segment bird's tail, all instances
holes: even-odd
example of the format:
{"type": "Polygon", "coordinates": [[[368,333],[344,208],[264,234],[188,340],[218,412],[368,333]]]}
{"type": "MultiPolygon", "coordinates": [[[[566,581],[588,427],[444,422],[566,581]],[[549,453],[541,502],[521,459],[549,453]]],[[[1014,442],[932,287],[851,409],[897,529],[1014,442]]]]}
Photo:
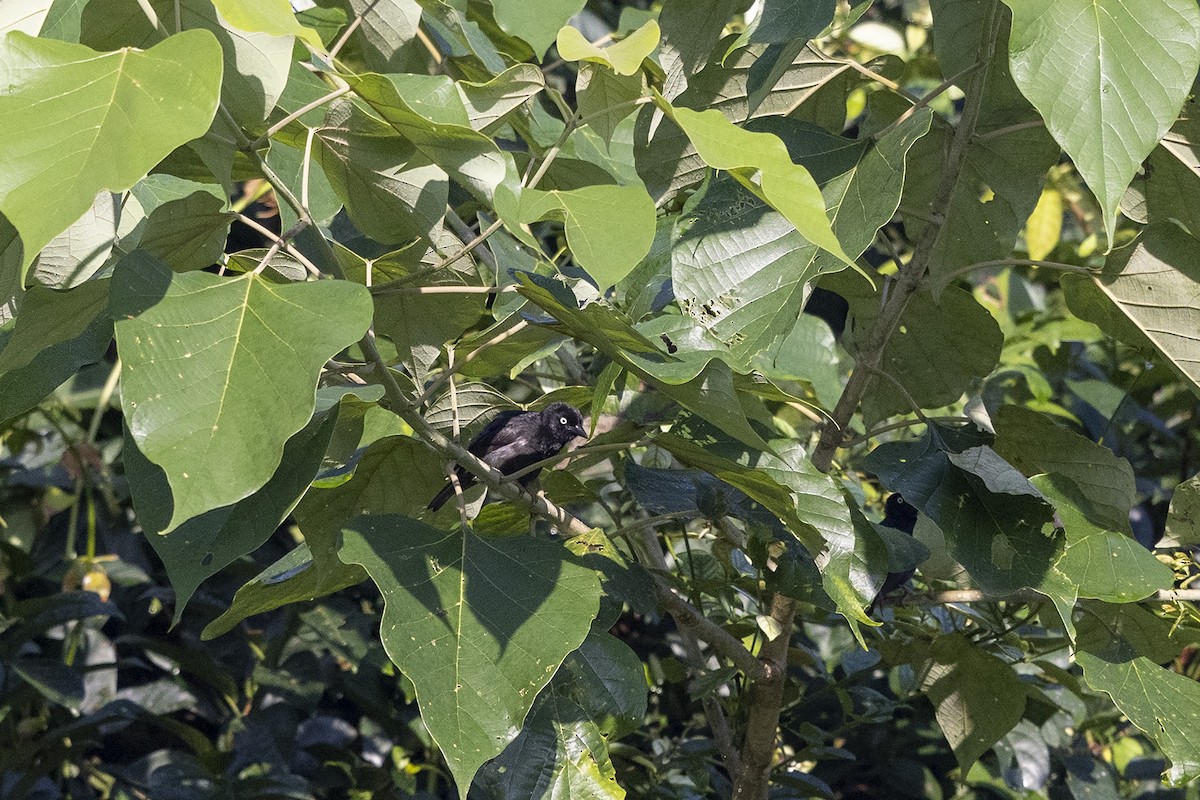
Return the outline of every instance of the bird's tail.
{"type": "Polygon", "coordinates": [[[452,483],[448,482],[430,502],[427,507],[431,511],[438,511],[454,493],[454,488],[452,483]]]}

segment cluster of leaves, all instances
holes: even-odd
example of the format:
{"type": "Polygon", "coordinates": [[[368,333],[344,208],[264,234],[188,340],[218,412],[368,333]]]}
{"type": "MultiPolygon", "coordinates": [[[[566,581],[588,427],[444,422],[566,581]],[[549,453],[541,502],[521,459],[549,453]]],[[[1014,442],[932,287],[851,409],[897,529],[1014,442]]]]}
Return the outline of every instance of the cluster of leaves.
{"type": "Polygon", "coordinates": [[[671,0],[656,6],[577,0],[268,0],[43,0],[0,7],[0,411],[5,447],[0,794],[16,797],[414,796],[545,797],[922,797],[1046,794],[1147,796],[1200,777],[1198,615],[1186,599],[1200,527],[1197,433],[1200,140],[1191,93],[1200,63],[1200,10],[1192,0],[936,0],[927,3],[671,0]],[[558,399],[587,411],[593,436],[531,496],[460,447],[500,409],[539,409],[558,399]],[[873,617],[866,612],[889,575],[916,568],[928,594],[873,617]],[[913,538],[871,523],[889,490],[922,511],[913,538]],[[453,458],[483,484],[430,512],[453,458]]]}

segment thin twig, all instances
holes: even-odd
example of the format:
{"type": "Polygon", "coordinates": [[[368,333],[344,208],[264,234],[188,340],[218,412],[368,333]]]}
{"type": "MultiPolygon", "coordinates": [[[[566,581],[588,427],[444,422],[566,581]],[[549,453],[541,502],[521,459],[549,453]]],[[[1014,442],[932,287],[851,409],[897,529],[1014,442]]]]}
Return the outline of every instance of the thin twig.
{"type": "Polygon", "coordinates": [[[348,85],[344,85],[326,95],[303,106],[299,109],[289,114],[278,122],[269,127],[265,133],[250,144],[251,148],[256,150],[262,147],[277,133],[309,112],[328,103],[337,98],[348,93],[352,88],[348,85]]]}
{"type": "MultiPolygon", "coordinates": [[[[920,287],[943,229],[941,225],[928,225],[917,243],[909,263],[900,267],[897,284],[867,335],[864,346],[859,349],[858,363],[851,375],[811,456],[812,463],[821,471],[828,471],[849,422],[859,407],[872,375],[871,369],[881,368],[885,346],[898,326],[909,299],[920,287]]],[[[956,186],[961,175],[982,106],[988,67],[994,57],[996,45],[997,10],[994,4],[983,28],[981,64],[984,68],[975,70],[957,128],[951,141],[949,152],[943,161],[939,184],[929,208],[933,216],[944,220],[956,186]]]]}
{"type": "MultiPolygon", "coordinates": [[[[283,241],[281,248],[296,259],[316,278],[322,277],[321,271],[305,256],[289,242],[283,241]]],[[[273,242],[278,242],[282,240],[280,236],[251,218],[244,214],[237,213],[239,220],[268,238],[273,242]]]]}
{"type": "Polygon", "coordinates": [[[529,323],[523,319],[495,337],[481,344],[453,367],[449,367],[439,375],[415,401],[418,407],[428,404],[436,394],[455,374],[481,354],[486,349],[502,342],[526,328],[529,323]]]}
{"type": "Polygon", "coordinates": [[[367,6],[350,21],[345,30],[328,52],[328,57],[332,60],[346,43],[355,30],[361,25],[366,14],[370,13],[381,0],[372,0],[367,6]]]}
{"type": "Polygon", "coordinates": [[[983,269],[1008,266],[1030,266],[1087,275],[1095,275],[1098,271],[1087,267],[1057,262],[1031,259],[1007,258],[975,263],[955,270],[940,279],[943,283],[948,283],[966,274],[983,269]]]}

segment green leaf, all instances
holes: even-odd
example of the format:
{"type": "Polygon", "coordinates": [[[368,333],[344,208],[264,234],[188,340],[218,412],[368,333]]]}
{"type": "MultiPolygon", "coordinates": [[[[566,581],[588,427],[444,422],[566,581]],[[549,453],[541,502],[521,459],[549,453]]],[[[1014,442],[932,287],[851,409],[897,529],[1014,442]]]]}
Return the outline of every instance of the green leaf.
{"type": "Polygon", "coordinates": [[[330,488],[312,488],[301,500],[294,513],[297,525],[305,537],[305,542],[265,570],[238,590],[231,608],[204,628],[204,638],[213,638],[229,631],[245,618],[292,603],[310,600],[362,582],[367,577],[359,565],[342,563],[337,554],[341,527],[346,520],[366,510],[374,513],[415,515],[423,512],[426,504],[441,487],[444,477],[441,462],[430,449],[411,437],[395,435],[385,437],[370,444],[359,460],[351,479],[330,488]],[[396,491],[396,486],[404,486],[406,491],[396,491]]]}
{"type": "Polygon", "coordinates": [[[0,132],[0,152],[5,160],[0,181],[0,211],[18,231],[24,248],[22,270],[42,248],[89,209],[98,191],[125,191],[176,147],[205,133],[216,111],[222,74],[220,47],[210,32],[188,31],[172,36],[144,52],[127,50],[102,55],[84,46],[28,37],[16,31],[0,39],[0,114],[6,122],[0,132]]]}
{"type": "Polygon", "coordinates": [[[836,0],[765,0],[749,38],[749,42],[784,43],[798,39],[811,39],[820,34],[834,19],[836,0]]]}
{"type": "Polygon", "coordinates": [[[1063,483],[1056,475],[1040,475],[1031,479],[1031,483],[1053,503],[1066,533],[1066,546],[1054,565],[1054,572],[1065,577],[1074,589],[1077,597],[1098,599],[1113,603],[1135,602],[1173,585],[1174,574],[1171,568],[1156,558],[1131,536],[1095,524],[1087,515],[1090,504],[1085,496],[1070,482],[1063,483]]]}
{"type": "MultiPolygon", "coordinates": [[[[843,269],[844,264],[809,242],[783,217],[726,178],[712,180],[698,202],[686,209],[678,221],[672,268],[674,293],[686,312],[726,344],[739,362],[758,354],[793,326],[811,290],[811,281],[822,274],[843,269]]],[[[853,258],[861,254],[874,238],[876,230],[892,218],[899,203],[905,175],[905,153],[928,129],[932,115],[927,109],[914,115],[873,145],[835,137],[813,126],[788,120],[758,120],[751,126],[778,134],[796,160],[807,167],[822,185],[822,195],[833,219],[833,229],[853,258]]]]}
{"type": "Polygon", "coordinates": [[[643,78],[634,76],[621,76],[599,66],[585,63],[580,68],[576,84],[579,116],[606,142],[611,141],[618,124],[631,115],[637,109],[633,102],[643,95],[643,78]]]}
{"type": "Polygon", "coordinates": [[[10,333],[0,335],[0,420],[11,419],[33,408],[83,366],[101,360],[112,340],[112,320],[108,311],[110,281],[101,280],[87,282],[73,289],[61,291],[34,285],[25,294],[15,326],[10,333]]]}
{"type": "MultiPolygon", "coordinates": [[[[1194,393],[1200,393],[1200,344],[1195,335],[1195,326],[1190,307],[1180,305],[1181,298],[1193,298],[1200,289],[1200,249],[1196,240],[1174,225],[1164,224],[1150,227],[1134,243],[1111,253],[1101,273],[1094,278],[1095,284],[1113,305],[1189,384],[1194,393]]],[[[1090,321],[1099,321],[1089,315],[1090,321]]]]}
{"type": "Polygon", "coordinates": [[[166,568],[175,597],[173,625],[179,621],[187,603],[201,583],[240,557],[257,549],[271,536],[308,487],[319,467],[338,417],[336,411],[316,417],[313,422],[287,441],[278,470],[260,490],[233,505],[215,509],[185,521],[165,535],[159,535],[169,524],[173,516],[172,497],[166,474],[143,455],[127,431],[123,455],[125,469],[138,518],[150,543],[166,568]]]}
{"type": "Polygon", "coordinates": [[[1176,486],[1171,499],[1164,538],[1159,544],[1164,547],[1184,547],[1200,543],[1200,475],[1195,475],[1176,486]]]}
{"type": "Polygon", "coordinates": [[[586,0],[543,0],[533,4],[525,0],[495,0],[492,9],[497,23],[505,32],[521,38],[531,46],[539,60],[554,41],[559,29],[583,9],[586,0]]]}
{"type": "Polygon", "coordinates": [[[938,723],[952,748],[960,767],[964,772],[1019,722],[1024,712],[1026,694],[1024,685],[1011,666],[985,651],[973,645],[958,632],[936,638],[930,649],[930,658],[921,668],[923,689],[935,707],[938,723]]]}
{"type": "Polygon", "coordinates": [[[74,223],[43,248],[32,267],[33,278],[37,283],[57,289],[65,289],[82,284],[102,267],[111,253],[118,236],[118,224],[122,216],[121,197],[106,191],[98,193],[91,207],[74,223]]]}
{"type": "Polygon", "coordinates": [[[477,83],[462,81],[457,84],[468,114],[471,127],[481,132],[494,134],[514,112],[524,106],[526,102],[545,88],[544,77],[540,69],[530,64],[516,64],[486,83],[477,83]]]}
{"type": "Polygon", "coordinates": [[[386,599],[381,634],[388,655],[414,684],[424,723],[445,756],[463,799],[480,765],[499,754],[517,733],[534,700],[568,654],[582,643],[598,608],[600,587],[595,571],[582,565],[557,542],[525,537],[486,539],[470,533],[440,531],[405,516],[357,517],[344,528],[339,556],[349,562],[363,565],[386,599]]]}
{"type": "Polygon", "coordinates": [[[764,454],[758,461],[757,467],[791,490],[797,514],[821,535],[818,548],[801,539],[813,554],[826,592],[849,623],[860,644],[866,648],[858,623],[877,624],[863,611],[880,589],[888,571],[888,551],[882,539],[853,504],[849,503],[833,479],[815,468],[808,459],[805,450],[798,443],[782,441],[773,443],[777,455],[764,454]]]}
{"type": "Polygon", "coordinates": [[[1182,784],[1200,777],[1200,750],[1197,746],[1195,732],[1200,723],[1200,684],[1192,679],[1163,668],[1143,656],[1138,656],[1123,648],[1113,647],[1102,653],[1079,651],[1075,658],[1082,668],[1085,682],[1093,689],[1109,696],[1117,707],[1134,725],[1158,744],[1172,763],[1166,775],[1174,784],[1182,784]]]}
{"type": "MultiPolygon", "coordinates": [[[[738,490],[776,515],[788,530],[813,553],[820,553],[824,544],[817,528],[799,513],[792,486],[784,481],[794,482],[793,476],[787,475],[778,458],[768,462],[764,468],[749,467],[709,451],[694,442],[671,433],[655,436],[655,443],[667,450],[685,464],[698,468],[738,490]]],[[[819,502],[822,498],[817,490],[817,509],[805,507],[804,512],[816,515],[822,522],[837,515],[819,502]]]]}
{"type": "Polygon", "coordinates": [[[361,45],[360,49],[367,67],[373,71],[386,73],[409,72],[422,63],[419,58],[422,49],[417,38],[417,32],[421,18],[421,6],[414,0],[350,0],[349,7],[353,14],[361,17],[362,23],[351,42],[358,38],[361,45]]]}
{"type": "MultiPolygon", "coordinates": [[[[460,96],[455,95],[454,99],[462,110],[462,125],[429,119],[413,108],[401,93],[401,87],[409,88],[412,82],[397,76],[368,75],[345,75],[346,81],[354,88],[357,95],[402,136],[409,140],[427,159],[448,173],[468,189],[489,200],[497,185],[504,180],[512,161],[501,153],[491,138],[472,129],[467,123],[467,113],[460,96]]],[[[446,113],[433,111],[436,107],[431,106],[424,109],[427,113],[446,113]]]]}
{"type": "Polygon", "coordinates": [[[1200,63],[1200,8],[1190,0],[1058,0],[1052,4],[1037,0],[1003,0],[1013,11],[1010,58],[1013,79],[1045,119],[1047,128],[1068,154],[1100,203],[1109,243],[1113,242],[1117,208],[1124,192],[1143,160],[1171,126],[1191,88],[1200,63]]]}
{"type": "Polygon", "coordinates": [[[949,554],[967,569],[978,587],[990,593],[1005,594],[1021,588],[1039,587],[1061,549],[1062,539],[1052,534],[1051,508],[1025,477],[987,446],[970,446],[972,437],[934,423],[920,441],[883,443],[865,459],[864,468],[877,474],[884,485],[900,494],[932,519],[946,535],[949,554]]]}
{"type": "Polygon", "coordinates": [[[201,272],[177,274],[136,253],[120,263],[114,277],[114,316],[118,349],[123,360],[122,405],[129,430],[145,456],[165,470],[174,498],[174,511],[165,533],[187,519],[245,498],[266,484],[278,467],[286,441],[307,423],[313,412],[318,374],[327,360],[362,336],[371,319],[370,297],[365,288],[346,282],[273,285],[254,274],[228,279],[201,272]]]}
{"type": "Polygon", "coordinates": [[[619,800],[627,795],[617,782],[606,739],[630,732],[642,724],[646,703],[644,671],[641,662],[627,646],[612,636],[592,631],[576,653],[569,655],[549,686],[539,696],[519,735],[496,760],[481,770],[477,785],[491,797],[536,798],[566,797],[593,800],[619,800]]]}
{"type": "Polygon", "coordinates": [[[137,184],[131,191],[147,215],[130,233],[119,240],[118,252],[127,253],[137,250],[165,263],[178,272],[207,268],[217,262],[224,250],[233,214],[227,210],[228,203],[220,186],[193,182],[168,175],[152,175],[137,184]]]}
{"type": "MultiPolygon", "coordinates": [[[[221,46],[223,59],[222,103],[239,124],[257,126],[273,108],[287,80],[294,42],[293,36],[267,32],[254,28],[244,28],[234,23],[208,0],[152,0],[151,5],[161,20],[174,20],[177,9],[182,30],[203,29],[213,34],[221,46]]],[[[98,0],[86,4],[81,16],[79,42],[99,50],[116,50],[123,47],[149,48],[161,39],[161,34],[153,28],[141,6],[134,0],[98,0]]]]}
{"type": "Polygon", "coordinates": [[[640,70],[642,63],[659,46],[660,34],[658,23],[654,20],[650,20],[617,43],[601,48],[589,43],[577,29],[567,26],[557,32],[557,45],[560,57],[566,61],[591,61],[605,65],[619,75],[632,76],[640,70]]]}
{"type": "Polygon", "coordinates": [[[1043,414],[1016,405],[1005,405],[993,417],[998,434],[994,447],[998,454],[1029,477],[1042,473],[1051,473],[1071,482],[1086,500],[1079,509],[1094,525],[1108,530],[1130,534],[1129,511],[1138,498],[1132,468],[1126,459],[1118,457],[1108,448],[1056,424],[1043,414]]]}
{"type": "MultiPolygon", "coordinates": [[[[881,369],[901,384],[920,408],[935,408],[954,403],[980,379],[991,373],[999,360],[1005,339],[994,317],[967,291],[950,286],[937,298],[926,290],[912,295],[894,332],[885,344],[881,369]]],[[[882,307],[880,294],[850,274],[836,276],[828,285],[848,300],[852,320],[848,326],[847,348],[854,356],[866,343],[865,339],[882,307]]],[[[871,426],[893,415],[913,411],[909,400],[884,378],[876,378],[863,404],[864,423],[871,426]]]]}
{"type": "MultiPolygon", "coordinates": [[[[777,59],[770,58],[757,47],[744,48],[732,54],[722,63],[710,64],[686,81],[687,88],[675,97],[671,86],[664,86],[664,93],[676,107],[719,110],[728,120],[740,122],[761,117],[789,115],[823,88],[840,81],[852,86],[864,80],[844,60],[830,58],[813,45],[776,53],[777,59]]],[[[676,126],[660,124],[659,110],[645,107],[636,120],[634,150],[638,174],[643,178],[649,192],[660,204],[672,198],[679,190],[700,183],[707,172],[707,167],[684,131],[676,126]]],[[[682,10],[685,24],[712,24],[716,16],[700,19],[701,15],[682,10]]],[[[886,64],[869,62],[867,66],[882,75],[890,71],[886,64]]],[[[670,12],[675,6],[667,5],[661,21],[666,32],[670,12]]],[[[665,42],[661,52],[665,67],[671,47],[665,42]]],[[[841,117],[845,117],[845,97],[839,99],[841,117]]],[[[892,69],[889,78],[899,77],[899,71],[892,69]]],[[[679,63],[679,69],[687,69],[684,63],[679,63]]]]}
{"type": "Polygon", "coordinates": [[[317,48],[322,48],[322,43],[313,30],[304,27],[296,20],[290,3],[285,0],[264,0],[249,4],[234,0],[213,0],[213,4],[225,19],[240,30],[254,32],[261,32],[282,36],[297,36],[317,48]]]}
{"type": "Polygon", "coordinates": [[[769,379],[789,381],[803,381],[811,385],[818,402],[826,408],[833,408],[842,390],[842,373],[840,353],[835,336],[827,323],[811,314],[801,314],[790,332],[780,337],[754,359],[754,366],[769,379]]]}
{"type": "Polygon", "coordinates": [[[402,138],[378,136],[346,126],[327,125],[319,128],[314,138],[313,159],[319,164],[333,189],[342,200],[354,226],[381,244],[394,245],[417,239],[430,240],[442,226],[449,190],[447,174],[402,138]]]}
{"type": "Polygon", "coordinates": [[[495,193],[496,209],[511,230],[519,225],[549,218],[562,219],[568,244],[577,263],[593,277],[601,289],[607,289],[626,277],[649,251],[655,235],[655,204],[643,188],[630,186],[594,185],[568,191],[545,191],[523,188],[518,198],[505,186],[499,187],[495,193]]]}
{"type": "Polygon", "coordinates": [[[733,437],[757,449],[767,449],[767,445],[749,423],[736,394],[733,374],[728,365],[703,354],[686,362],[675,358],[656,346],[612,311],[594,303],[579,309],[571,295],[569,308],[553,291],[554,282],[529,273],[518,273],[521,294],[552,315],[554,319],[542,323],[544,327],[563,332],[590,344],[630,371],[653,384],[665,394],[733,437]]]}
{"type": "Polygon", "coordinates": [[[734,125],[719,111],[711,109],[701,112],[667,106],[664,110],[684,130],[702,160],[712,168],[726,170],[785,217],[806,239],[829,252],[845,263],[852,265],[853,261],[844,251],[832,229],[820,190],[808,170],[792,161],[784,144],[774,135],[745,130],[734,125]]]}

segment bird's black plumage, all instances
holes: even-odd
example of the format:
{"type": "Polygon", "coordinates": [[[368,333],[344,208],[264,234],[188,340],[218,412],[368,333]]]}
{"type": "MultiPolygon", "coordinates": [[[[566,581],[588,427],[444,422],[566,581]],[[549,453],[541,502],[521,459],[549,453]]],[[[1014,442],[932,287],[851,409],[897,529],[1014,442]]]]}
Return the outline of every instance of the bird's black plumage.
{"type": "MultiPolygon", "coordinates": [[[[470,443],[466,449],[505,475],[517,472],[537,462],[555,455],[574,438],[585,436],[582,415],[576,408],[556,401],[540,412],[507,411],[496,416],[470,443]]],[[[454,493],[453,484],[448,482],[427,507],[436,512],[454,493]]],[[[476,483],[475,475],[457,465],[454,472],[463,491],[476,483]]],[[[540,468],[520,478],[520,483],[525,487],[537,477],[540,468]]]]}
{"type": "MultiPolygon", "coordinates": [[[[888,497],[885,503],[885,515],[880,525],[900,531],[909,535],[913,534],[918,516],[917,508],[906,502],[900,494],[894,493],[888,497]]],[[[906,584],[915,575],[915,568],[899,572],[889,572],[882,586],[867,611],[868,615],[872,614],[880,600],[906,584]]]]}

